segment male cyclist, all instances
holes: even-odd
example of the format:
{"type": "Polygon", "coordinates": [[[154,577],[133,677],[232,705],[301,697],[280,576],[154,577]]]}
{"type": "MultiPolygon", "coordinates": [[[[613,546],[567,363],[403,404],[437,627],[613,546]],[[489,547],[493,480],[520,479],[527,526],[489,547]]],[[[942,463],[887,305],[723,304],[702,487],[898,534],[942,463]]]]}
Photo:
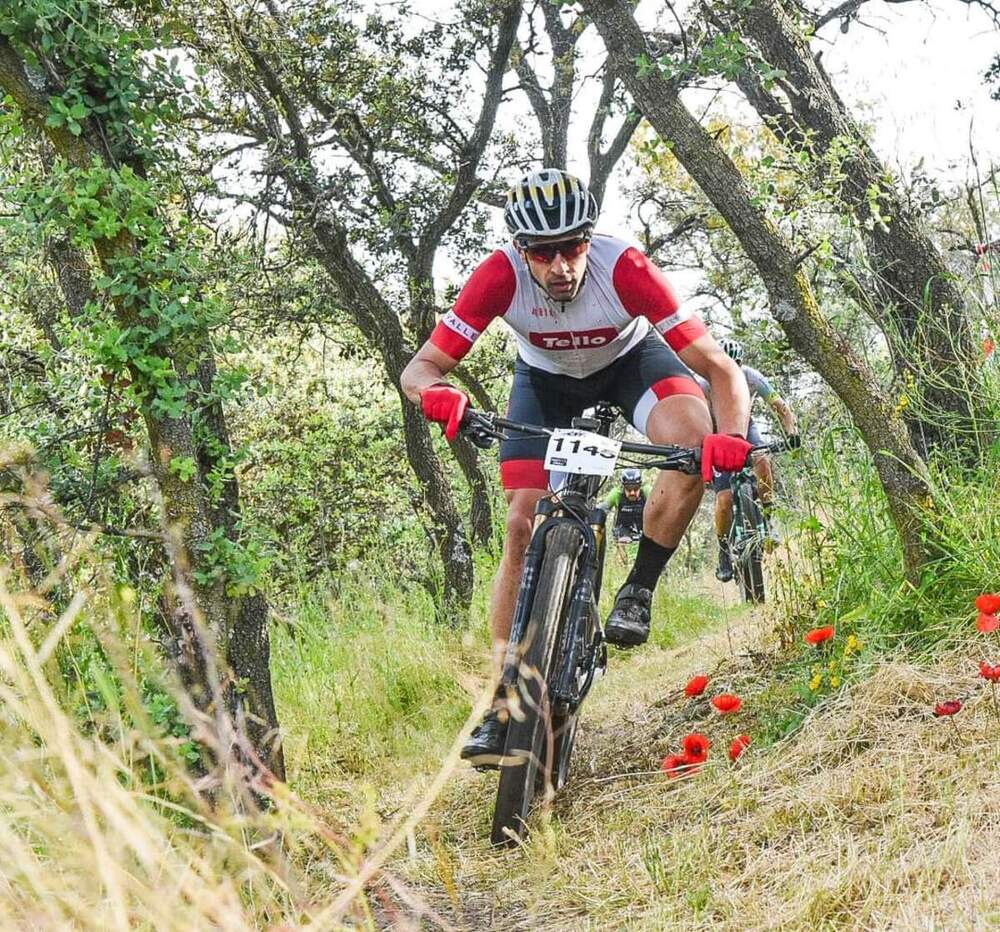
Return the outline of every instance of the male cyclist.
{"type": "MultiPolygon", "coordinates": [[[[723,339],[720,345],[727,355],[739,365],[746,380],[752,406],[758,396],[775,411],[787,436],[797,438],[798,431],[796,418],[792,410],[761,372],[743,364],[743,348],[741,343],[732,339],[723,339]]],[[[719,561],[715,576],[721,581],[726,582],[734,578],[729,543],[729,534],[733,519],[733,500],[731,488],[731,473],[719,471],[713,479],[713,488],[716,494],[715,507],[715,522],[719,551],[719,561]]],[[[755,456],[753,468],[758,480],[758,492],[765,517],[770,519],[773,504],[774,484],[772,464],[769,456],[763,454],[755,456]]],[[[755,446],[763,443],[759,428],[751,417],[747,434],[748,441],[755,446]]],[[[697,379],[710,403],[712,398],[711,386],[701,379],[697,379]]]]}
{"type": "Polygon", "coordinates": [[[651,487],[643,485],[640,469],[628,468],[623,471],[620,484],[600,504],[607,513],[616,508],[612,537],[616,540],[623,538],[638,538],[642,532],[644,506],[651,492],[651,487]]]}
{"type": "MultiPolygon", "coordinates": [[[[599,206],[582,181],[560,169],[543,169],[523,177],[509,192],[504,217],[513,241],[492,253],[473,273],[455,303],[404,370],[401,388],[429,419],[443,424],[447,439],[455,440],[469,397],[444,379],[493,320],[500,317],[515,332],[518,348],[507,416],[521,422],[565,428],[585,409],[602,400],[618,405],[652,442],[702,447],[703,478],[661,471],[644,508],[643,531],[632,570],[618,593],[604,631],[609,642],[628,647],[648,639],[652,591],[698,506],[711,471],[741,469],[751,447],[746,437],[750,401],[744,377],[694,314],[681,308],[666,278],[639,250],[612,236],[593,234],[599,206]],[[692,371],[707,379],[716,400],[717,433],[713,433],[709,409],[692,371]]],[[[509,505],[504,551],[492,593],[491,624],[498,664],[501,660],[509,632],[537,500],[548,494],[549,476],[544,468],[545,438],[519,437],[501,442],[501,478],[509,505]]],[[[496,706],[473,733],[461,756],[485,764],[498,760],[506,737],[506,712],[496,706]]]]}

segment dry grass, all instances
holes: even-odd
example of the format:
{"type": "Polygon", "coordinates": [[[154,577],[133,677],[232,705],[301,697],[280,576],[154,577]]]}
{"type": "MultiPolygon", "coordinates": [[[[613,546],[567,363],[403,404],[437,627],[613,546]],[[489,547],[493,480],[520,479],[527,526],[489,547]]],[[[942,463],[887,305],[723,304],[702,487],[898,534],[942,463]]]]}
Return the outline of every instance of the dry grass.
{"type": "Polygon", "coordinates": [[[135,670],[157,660],[142,654],[139,620],[113,587],[100,584],[101,566],[84,539],[43,584],[28,589],[11,568],[0,564],[0,929],[219,930],[376,928],[422,921],[441,927],[443,920],[383,865],[406,840],[457,765],[459,747],[490,698],[484,695],[440,764],[439,773],[422,785],[396,817],[377,824],[334,825],[282,783],[249,775],[232,751],[239,741],[226,715],[205,716],[177,697],[195,737],[219,762],[196,778],[178,752],[183,739],[172,738],[150,720],[135,670]],[[55,659],[65,640],[83,627],[98,641],[109,667],[99,680],[104,710],[84,712],[55,659]],[[256,801],[267,796],[271,804],[262,809],[256,801]]]}
{"type": "Polygon", "coordinates": [[[766,750],[751,749],[736,768],[725,755],[732,735],[752,727],[750,714],[723,723],[704,702],[684,703],[676,693],[690,675],[720,663],[716,681],[750,695],[754,664],[739,652],[758,640],[755,618],[745,618],[732,640],[724,631],[671,651],[649,651],[617,663],[591,700],[574,780],[552,813],[537,818],[532,839],[515,854],[495,854],[483,843],[493,779],[467,775],[455,783],[433,818],[437,826],[405,868],[425,888],[450,889],[451,915],[469,928],[544,929],[987,929],[1000,925],[1000,726],[972,661],[974,646],[955,652],[930,670],[897,663],[878,666],[872,677],[822,706],[795,735],[766,750]],[[655,770],[657,760],[691,730],[706,731],[714,743],[711,763],[693,778],[668,780],[655,770]],[[935,699],[968,696],[959,718],[961,734],[929,712],[935,699]]]}
{"type": "MultiPolygon", "coordinates": [[[[0,575],[0,928],[222,929],[290,928],[641,929],[982,929],[1000,926],[1000,723],[974,669],[972,644],[925,669],[892,662],[813,712],[796,734],[769,748],[753,747],[735,768],[724,757],[732,736],[755,728],[754,694],[772,682],[757,616],[728,610],[713,631],[692,622],[679,646],[613,655],[611,668],[588,702],[572,783],[550,812],[538,814],[530,841],[513,853],[495,853],[485,844],[495,779],[457,768],[457,751],[478,711],[433,766],[389,788],[373,803],[382,816],[338,826],[281,784],[269,788],[276,805],[263,813],[248,803],[232,760],[216,774],[211,805],[183,766],[172,743],[149,721],[134,677],[138,626],[88,560],[87,542],[78,540],[51,584],[26,591],[6,569],[0,575]],[[55,657],[62,641],[84,622],[101,644],[119,679],[118,701],[84,722],[70,705],[55,657]],[[704,731],[714,741],[712,760],[699,774],[673,782],[658,772],[658,760],[693,730],[704,731]],[[705,700],[686,701],[680,687],[695,672],[712,672],[714,686],[742,693],[748,707],[731,721],[718,718],[705,700]],[[964,697],[959,733],[929,713],[935,699],[964,697]],[[60,610],[48,599],[58,582],[60,610]]],[[[198,739],[219,748],[221,738],[203,721],[198,739]]],[[[326,779],[349,785],[349,775],[331,769],[326,779]]]]}

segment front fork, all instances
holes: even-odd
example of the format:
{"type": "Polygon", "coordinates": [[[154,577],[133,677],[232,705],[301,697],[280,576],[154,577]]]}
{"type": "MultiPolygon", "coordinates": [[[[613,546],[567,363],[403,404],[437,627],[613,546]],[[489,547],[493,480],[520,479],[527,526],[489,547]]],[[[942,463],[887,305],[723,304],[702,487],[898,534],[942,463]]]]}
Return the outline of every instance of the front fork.
{"type": "Polygon", "coordinates": [[[534,528],[525,557],[514,614],[512,621],[501,680],[501,687],[513,687],[517,682],[522,642],[526,633],[547,535],[556,527],[558,522],[550,519],[557,507],[551,499],[541,498],[536,505],[534,528]]]}
{"type": "Polygon", "coordinates": [[[589,515],[584,549],[561,640],[560,657],[563,661],[555,672],[553,691],[554,699],[574,709],[581,703],[592,685],[596,671],[606,654],[603,650],[603,632],[600,622],[598,605],[605,547],[605,528],[606,512],[596,509],[589,515]],[[581,670],[585,671],[583,683],[578,678],[581,670]]]}
{"type": "Polygon", "coordinates": [[[556,654],[558,666],[553,672],[552,694],[555,701],[567,703],[574,707],[581,702],[594,678],[594,673],[604,655],[601,649],[603,637],[597,608],[604,554],[606,513],[600,508],[593,509],[585,525],[577,519],[555,515],[560,507],[550,499],[540,499],[536,507],[535,527],[526,554],[501,682],[502,687],[513,687],[517,682],[522,640],[526,633],[548,534],[563,521],[572,521],[581,529],[584,538],[569,607],[556,654]],[[577,672],[582,667],[588,671],[584,684],[578,687],[577,672]]]}

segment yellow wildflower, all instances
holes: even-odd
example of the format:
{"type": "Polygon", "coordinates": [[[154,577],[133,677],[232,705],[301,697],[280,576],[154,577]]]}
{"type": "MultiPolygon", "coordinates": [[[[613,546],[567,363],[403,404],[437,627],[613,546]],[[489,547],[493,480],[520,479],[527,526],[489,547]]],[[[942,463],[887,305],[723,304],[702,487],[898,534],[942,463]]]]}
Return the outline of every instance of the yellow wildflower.
{"type": "Polygon", "coordinates": [[[832,676],[830,680],[830,684],[832,688],[836,688],[840,686],[841,680],[839,676],[832,676]]]}
{"type": "Polygon", "coordinates": [[[812,692],[818,690],[822,682],[822,675],[818,673],[813,676],[809,683],[809,688],[812,692]]]}

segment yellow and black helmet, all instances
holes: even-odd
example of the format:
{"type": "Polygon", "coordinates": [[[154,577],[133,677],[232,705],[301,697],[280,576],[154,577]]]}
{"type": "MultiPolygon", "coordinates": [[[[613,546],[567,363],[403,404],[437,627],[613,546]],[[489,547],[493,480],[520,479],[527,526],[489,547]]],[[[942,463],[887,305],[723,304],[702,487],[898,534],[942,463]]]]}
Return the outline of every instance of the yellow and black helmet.
{"type": "Polygon", "coordinates": [[[578,231],[585,232],[595,224],[599,212],[597,202],[582,180],[560,169],[545,168],[525,176],[508,193],[504,217],[508,228],[516,241],[521,242],[537,237],[551,237],[578,231]]]}

